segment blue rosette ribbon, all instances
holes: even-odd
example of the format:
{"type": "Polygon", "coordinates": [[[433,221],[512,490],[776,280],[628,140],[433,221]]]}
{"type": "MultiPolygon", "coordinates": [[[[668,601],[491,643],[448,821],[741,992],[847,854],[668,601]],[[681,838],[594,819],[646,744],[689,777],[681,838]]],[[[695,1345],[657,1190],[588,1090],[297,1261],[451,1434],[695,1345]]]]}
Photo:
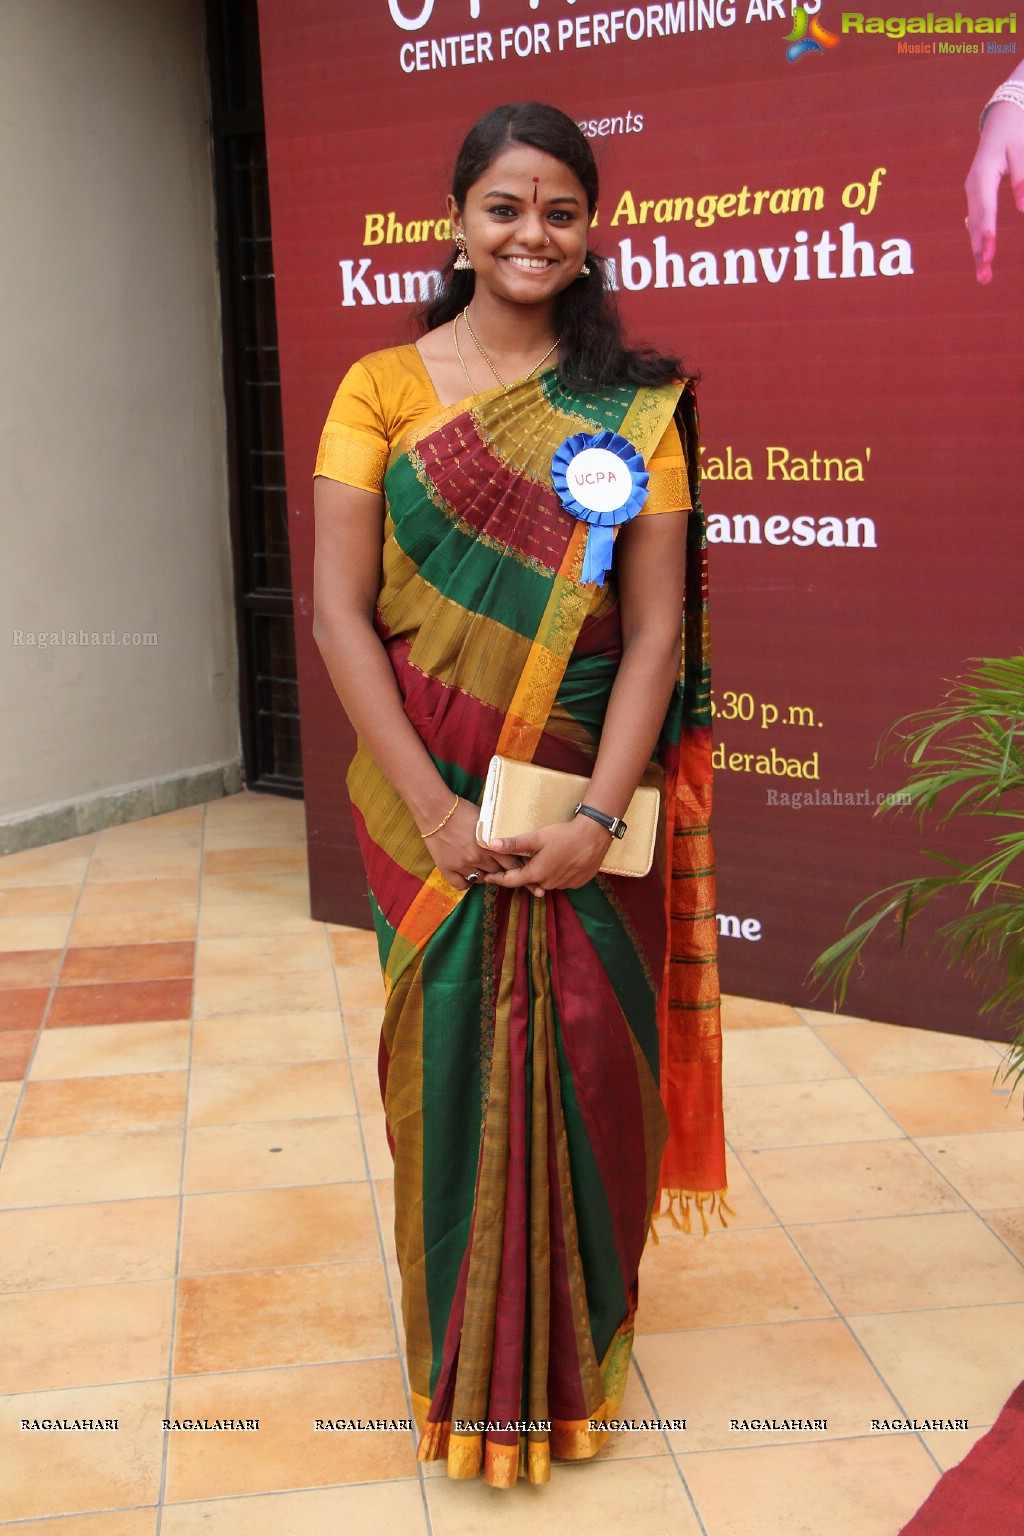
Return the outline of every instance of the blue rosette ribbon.
{"type": "Polygon", "coordinates": [[[566,439],[554,453],[551,470],[553,486],[565,510],[589,525],[580,582],[603,583],[611,566],[615,528],[638,514],[648,494],[649,477],[641,454],[630,441],[610,429],[592,434],[575,434],[566,439]],[[585,458],[592,449],[601,451],[585,458]]]}

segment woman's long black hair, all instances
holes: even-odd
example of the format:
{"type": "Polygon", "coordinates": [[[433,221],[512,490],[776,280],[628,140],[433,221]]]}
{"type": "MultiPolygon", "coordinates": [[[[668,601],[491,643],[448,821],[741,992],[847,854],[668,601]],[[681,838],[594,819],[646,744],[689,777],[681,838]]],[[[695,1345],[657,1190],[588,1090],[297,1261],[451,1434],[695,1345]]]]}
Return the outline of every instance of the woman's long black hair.
{"type": "MultiPolygon", "coordinates": [[[[627,345],[614,299],[605,285],[602,258],[588,251],[586,260],[591,276],[575,280],[556,298],[555,324],[561,338],[560,378],[567,387],[590,389],[620,384],[659,385],[682,377],[685,369],[677,357],[627,345]]],[[[515,143],[529,145],[557,159],[573,172],[585,190],[590,217],[596,207],[599,187],[597,167],[590,146],[575,122],[561,111],[541,103],[528,102],[497,107],[480,119],[468,133],[459,151],[452,178],[451,196],[462,210],[468,191],[505,147],[515,143]]],[[[439,292],[416,316],[423,333],[453,320],[473,298],[475,273],[454,270],[454,248],[442,267],[439,292]]]]}

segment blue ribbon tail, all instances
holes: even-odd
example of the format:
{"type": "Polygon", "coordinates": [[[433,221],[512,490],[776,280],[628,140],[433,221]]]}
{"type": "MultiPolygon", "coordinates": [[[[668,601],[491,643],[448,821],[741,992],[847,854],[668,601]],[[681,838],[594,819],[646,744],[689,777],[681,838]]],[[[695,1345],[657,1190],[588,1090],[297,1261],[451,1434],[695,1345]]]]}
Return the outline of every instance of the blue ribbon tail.
{"type": "Polygon", "coordinates": [[[614,539],[612,529],[592,524],[589,529],[580,581],[602,584],[612,561],[614,539]]]}

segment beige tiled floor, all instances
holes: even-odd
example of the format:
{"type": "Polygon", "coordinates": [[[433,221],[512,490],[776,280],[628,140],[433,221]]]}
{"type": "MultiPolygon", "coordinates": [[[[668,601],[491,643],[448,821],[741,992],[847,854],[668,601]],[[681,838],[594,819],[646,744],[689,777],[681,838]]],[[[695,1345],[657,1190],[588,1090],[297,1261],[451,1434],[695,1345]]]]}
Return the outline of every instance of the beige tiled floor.
{"type": "Polygon", "coordinates": [[[634,1417],[686,1418],[686,1432],[621,1435],[590,1465],[555,1465],[550,1485],[501,1493],[416,1464],[409,1435],[316,1433],[314,1418],[409,1416],[392,1239],[393,1199],[374,1062],[383,1001],[372,936],[308,920],[302,807],[291,801],[244,795],[3,859],[0,865],[0,1135],[10,1130],[0,1171],[0,1452],[0,1536],[380,1536],[468,1536],[504,1530],[550,1536],[575,1528],[705,1536],[891,1536],[992,1421],[1022,1373],[1011,1342],[1024,1328],[1024,1135],[1020,1105],[999,1088],[999,1047],[975,1040],[733,997],[725,1006],[731,1224],[702,1238],[668,1231],[644,1256],[636,1350],[624,1410],[634,1417]],[[163,1417],[260,1418],[259,1433],[164,1435],[163,1417]],[[968,1419],[967,1432],[876,1433],[871,1419],[968,1419]],[[117,1418],[117,1431],[22,1432],[20,1419],[117,1418]],[[824,1431],[731,1429],[754,1418],[828,1421],[824,1431]]]}

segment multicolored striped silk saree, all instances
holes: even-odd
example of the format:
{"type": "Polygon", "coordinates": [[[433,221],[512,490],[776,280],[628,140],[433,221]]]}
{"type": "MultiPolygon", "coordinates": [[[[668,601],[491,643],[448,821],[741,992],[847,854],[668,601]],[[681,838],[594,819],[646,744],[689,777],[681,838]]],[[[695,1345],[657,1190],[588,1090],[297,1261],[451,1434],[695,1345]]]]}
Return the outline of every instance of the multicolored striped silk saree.
{"type": "MultiPolygon", "coordinates": [[[[447,1458],[449,1475],[510,1487],[520,1475],[545,1482],[551,1456],[578,1460],[595,1454],[622,1397],[631,1352],[639,1262],[661,1191],[710,1209],[725,1191],[713,871],[709,835],[711,753],[703,520],[692,483],[685,621],[678,686],[647,781],[663,788],[664,823],[654,866],[642,880],[599,876],[587,886],[538,898],[485,886],[456,891],[439,873],[405,806],[362,746],[348,777],[368,875],[387,997],[378,1065],[395,1168],[396,1230],[409,1367],[424,1459],[447,1458]]],[[[580,583],[586,527],[564,511],[550,484],[551,456],[568,435],[610,428],[650,455],[675,415],[695,467],[696,423],[691,390],[673,387],[569,393],[551,372],[441,412],[412,431],[391,454],[384,481],[388,511],[377,622],[409,715],[451,790],[479,802],[488,761],[495,752],[585,774],[594,758],[622,643],[613,572],[604,587],[580,583]]]]}

